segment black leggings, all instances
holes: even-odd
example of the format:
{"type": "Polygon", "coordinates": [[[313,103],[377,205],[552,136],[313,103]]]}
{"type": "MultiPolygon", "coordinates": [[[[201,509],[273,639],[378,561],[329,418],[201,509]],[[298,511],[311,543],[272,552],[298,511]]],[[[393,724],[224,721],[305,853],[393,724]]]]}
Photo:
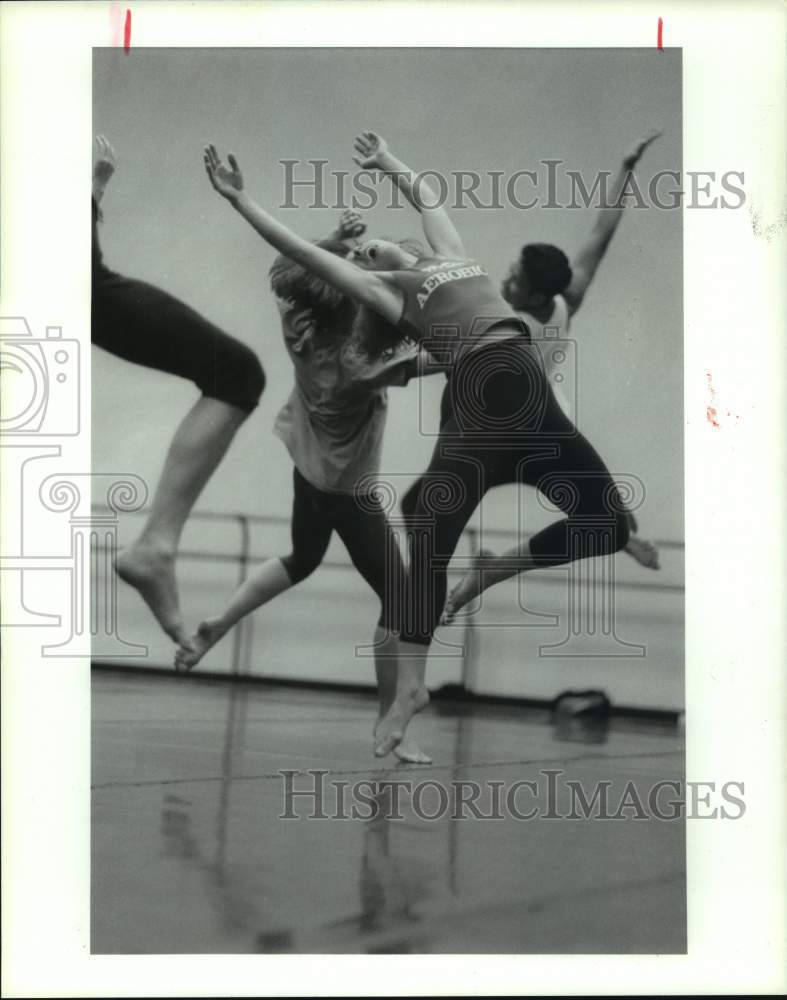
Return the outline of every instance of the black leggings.
{"type": "Polygon", "coordinates": [[[192,309],[169,294],[145,282],[124,277],[100,266],[94,270],[92,289],[92,340],[94,344],[125,360],[192,380],[205,396],[218,399],[248,413],[256,407],[265,385],[264,373],[258,357],[251,349],[223,332],[192,309]]]}
{"type": "MultiPolygon", "coordinates": [[[[400,502],[400,507],[406,523],[409,523],[415,512],[420,492],[424,479],[423,475],[416,479],[404,493],[400,502]]],[[[451,387],[450,380],[447,380],[441,398],[440,404],[439,425],[441,429],[445,426],[452,415],[451,387]]],[[[625,512],[630,534],[638,533],[639,528],[637,520],[633,512],[627,507],[625,512]]]]}
{"type": "MultiPolygon", "coordinates": [[[[420,494],[424,481],[423,473],[410,485],[401,498],[400,507],[405,521],[408,525],[415,512],[420,494]]],[[[439,422],[440,431],[444,428],[453,414],[451,398],[451,386],[450,379],[447,379],[440,401],[439,422]]]]}
{"type": "Polygon", "coordinates": [[[345,545],[353,564],[380,599],[381,609],[378,625],[391,631],[398,631],[398,609],[404,586],[404,569],[397,541],[378,497],[371,493],[360,496],[326,492],[309,483],[295,467],[294,472],[294,496],[291,526],[292,552],[282,562],[292,582],[296,584],[308,577],[320,564],[328,547],[332,531],[336,530],[345,545]]]}
{"type": "Polygon", "coordinates": [[[469,518],[488,489],[507,483],[522,483],[535,487],[567,515],[531,537],[528,548],[537,565],[546,567],[620,550],[629,538],[629,524],[620,494],[599,454],[563,413],[543,373],[535,350],[524,338],[503,341],[470,354],[457,367],[449,385],[451,413],[441,430],[429,467],[404,503],[410,527],[411,557],[401,638],[428,646],[445,604],[447,567],[469,518]]]}

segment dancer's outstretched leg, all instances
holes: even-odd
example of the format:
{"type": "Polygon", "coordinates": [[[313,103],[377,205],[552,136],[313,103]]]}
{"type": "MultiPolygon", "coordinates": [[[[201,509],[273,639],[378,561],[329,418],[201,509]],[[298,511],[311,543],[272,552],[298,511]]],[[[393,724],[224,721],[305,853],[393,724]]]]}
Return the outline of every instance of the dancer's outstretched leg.
{"type": "Polygon", "coordinates": [[[570,443],[564,444],[562,453],[538,463],[542,471],[526,471],[528,485],[542,489],[556,505],[562,507],[570,516],[553,523],[499,556],[478,555],[471,569],[453,591],[446,603],[442,618],[443,623],[449,622],[459,610],[485,590],[517,574],[595,556],[608,555],[625,548],[630,539],[630,521],[615,498],[613,482],[603,462],[586,439],[578,431],[570,443]]]}
{"type": "Polygon", "coordinates": [[[196,632],[178,650],[175,657],[175,665],[177,670],[188,670],[194,667],[211,648],[239,621],[248,614],[293,586],[293,582],[281,559],[273,558],[263,563],[258,572],[243,583],[234,594],[227,608],[221,615],[206,619],[200,623],[196,632]]]}
{"type": "MultiPolygon", "coordinates": [[[[378,626],[375,632],[375,669],[378,687],[379,713],[373,729],[373,736],[376,747],[378,742],[378,731],[381,723],[395,701],[397,688],[397,656],[399,645],[397,636],[378,626]]],[[[433,760],[423,751],[412,737],[405,734],[400,743],[394,747],[394,753],[401,760],[408,763],[431,764],[433,760]]]]}
{"type": "MultiPolygon", "coordinates": [[[[492,586],[516,574],[534,569],[538,564],[533,560],[528,543],[506,551],[502,556],[496,556],[488,550],[480,550],[475,557],[469,570],[448,596],[441,619],[441,625],[451,624],[458,612],[492,586]]],[[[660,568],[658,549],[651,543],[632,533],[623,549],[641,565],[656,570],[660,568]]]]}
{"type": "Polygon", "coordinates": [[[186,645],[188,641],[181,617],[175,571],[175,557],[184,525],[201,491],[225,454],[237,430],[248,415],[247,411],[213,398],[202,396],[183,420],[171,443],[153,500],[147,522],[136,541],[119,553],[116,562],[117,573],[123,580],[136,588],[166,633],[176,642],[186,645]]]}

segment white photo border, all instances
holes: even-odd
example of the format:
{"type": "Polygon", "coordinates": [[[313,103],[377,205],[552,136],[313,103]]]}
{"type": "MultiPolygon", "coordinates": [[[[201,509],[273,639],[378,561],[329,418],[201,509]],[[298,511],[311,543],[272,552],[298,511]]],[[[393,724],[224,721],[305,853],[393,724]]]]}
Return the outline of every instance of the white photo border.
{"type": "MultiPolygon", "coordinates": [[[[90,175],[92,47],[118,43],[118,19],[131,9],[131,46],[300,46],[655,47],[661,17],[664,46],[683,48],[683,170],[744,170],[747,208],[739,211],[684,210],[687,706],[687,778],[745,781],[746,816],[734,823],[688,821],[688,956],[91,956],[89,945],[89,662],[42,659],[36,629],[4,630],[3,713],[4,996],[143,996],[481,994],[779,993],[787,984],[785,896],[785,564],[785,307],[785,7],[778,3],[563,3],[275,0],[267,2],[4,3],[0,16],[2,51],[2,316],[25,316],[36,335],[53,323],[81,341],[82,432],[62,444],[63,470],[90,472],[89,247],[85,210],[90,175]],[[709,370],[719,395],[741,420],[717,429],[706,419],[709,370]]],[[[4,524],[4,551],[14,526],[4,524]]]]}

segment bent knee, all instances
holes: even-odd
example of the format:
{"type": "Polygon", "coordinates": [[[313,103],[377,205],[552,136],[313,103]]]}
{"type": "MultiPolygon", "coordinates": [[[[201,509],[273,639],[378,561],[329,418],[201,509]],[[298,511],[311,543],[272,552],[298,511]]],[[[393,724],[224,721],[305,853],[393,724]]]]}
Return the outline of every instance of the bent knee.
{"type": "Polygon", "coordinates": [[[266,376],[262,365],[258,357],[254,352],[250,352],[251,356],[245,369],[244,374],[244,392],[249,402],[253,402],[254,407],[258,404],[266,385],[266,376]]]}
{"type": "Polygon", "coordinates": [[[256,353],[245,345],[238,344],[239,349],[233,356],[231,363],[228,367],[227,384],[235,399],[235,405],[250,412],[258,405],[266,384],[266,379],[263,367],[256,353]]]}
{"type": "Polygon", "coordinates": [[[294,553],[280,559],[293,585],[300,583],[311,575],[319,565],[321,559],[305,558],[294,553]]]}
{"type": "Polygon", "coordinates": [[[210,367],[211,387],[202,386],[204,392],[249,413],[256,408],[266,385],[265,373],[259,358],[252,349],[233,338],[228,337],[216,345],[215,357],[210,367]]]}

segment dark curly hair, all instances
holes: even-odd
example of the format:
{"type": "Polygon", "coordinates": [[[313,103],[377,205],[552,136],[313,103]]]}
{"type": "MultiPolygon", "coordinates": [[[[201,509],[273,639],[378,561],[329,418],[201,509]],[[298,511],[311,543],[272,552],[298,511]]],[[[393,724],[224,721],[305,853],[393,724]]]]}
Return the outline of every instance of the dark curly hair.
{"type": "Polygon", "coordinates": [[[557,247],[549,244],[535,243],[524,245],[520,255],[520,267],[532,291],[550,297],[564,291],[572,280],[572,269],[564,252],[557,247]]]}

